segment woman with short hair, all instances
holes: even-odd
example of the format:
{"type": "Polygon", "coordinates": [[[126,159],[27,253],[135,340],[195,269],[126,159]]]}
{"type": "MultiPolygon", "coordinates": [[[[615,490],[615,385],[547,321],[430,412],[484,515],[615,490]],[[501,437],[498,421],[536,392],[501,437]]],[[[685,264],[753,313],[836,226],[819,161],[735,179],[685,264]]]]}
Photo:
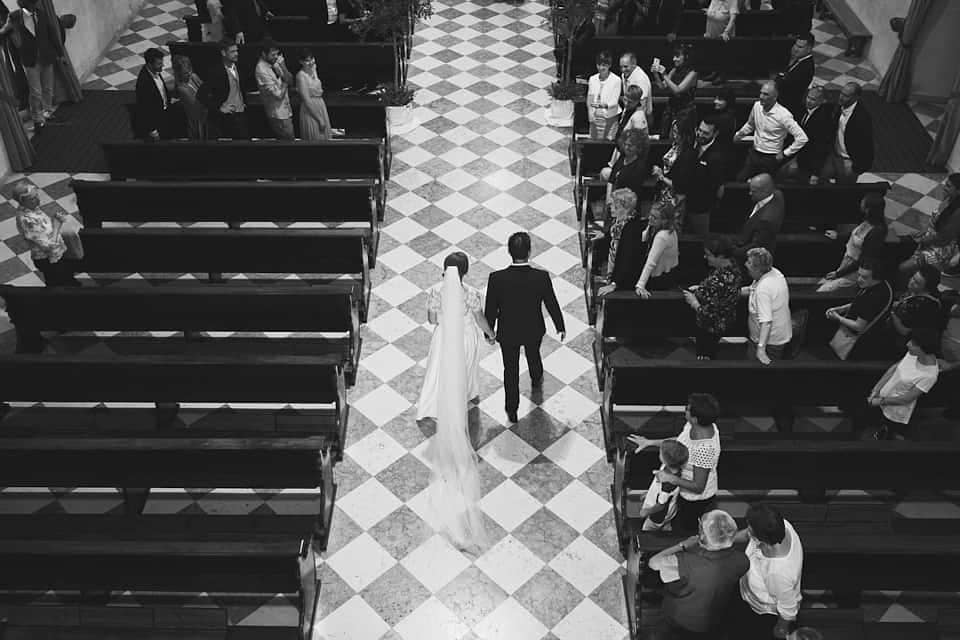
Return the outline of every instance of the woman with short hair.
{"type": "Polygon", "coordinates": [[[590,138],[595,139],[613,139],[616,134],[616,126],[620,112],[619,102],[622,89],[622,83],[620,77],[611,73],[612,59],[611,54],[606,51],[602,51],[596,55],[596,63],[597,73],[592,75],[588,80],[587,106],[590,123],[590,138]]]}
{"type": "Polygon", "coordinates": [[[704,241],[704,257],[711,271],[698,285],[684,290],[684,297],[687,303],[695,312],[697,325],[696,348],[698,360],[709,360],[715,357],[720,340],[736,322],[737,308],[740,295],[741,272],[734,258],[734,249],[729,240],[722,236],[713,236],[704,241]]]}
{"type": "Polygon", "coordinates": [[[603,296],[615,290],[632,290],[639,277],[643,262],[643,236],[645,223],[637,217],[637,197],[630,189],[623,188],[613,191],[611,198],[610,214],[607,218],[609,227],[606,232],[594,236],[595,243],[603,240],[605,234],[609,239],[609,246],[606,277],[606,284],[599,288],[597,296],[603,296]]]}
{"type": "Polygon", "coordinates": [[[854,228],[847,242],[844,255],[837,269],[826,274],[819,284],[817,292],[829,292],[855,287],[857,270],[862,262],[867,261],[876,264],[883,264],[885,245],[888,229],[885,213],[885,197],[878,193],[868,193],[861,199],[860,208],[863,215],[862,222],[854,228]]]}

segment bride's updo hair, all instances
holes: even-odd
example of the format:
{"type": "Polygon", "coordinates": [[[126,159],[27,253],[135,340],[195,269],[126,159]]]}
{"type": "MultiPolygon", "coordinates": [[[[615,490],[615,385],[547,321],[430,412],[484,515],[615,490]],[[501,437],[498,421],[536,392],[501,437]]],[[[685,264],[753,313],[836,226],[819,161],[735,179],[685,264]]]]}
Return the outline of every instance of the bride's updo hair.
{"type": "Polygon", "coordinates": [[[456,251],[448,255],[444,260],[443,267],[445,272],[446,268],[454,265],[458,270],[461,280],[467,274],[469,266],[469,261],[467,256],[464,252],[456,251]]]}

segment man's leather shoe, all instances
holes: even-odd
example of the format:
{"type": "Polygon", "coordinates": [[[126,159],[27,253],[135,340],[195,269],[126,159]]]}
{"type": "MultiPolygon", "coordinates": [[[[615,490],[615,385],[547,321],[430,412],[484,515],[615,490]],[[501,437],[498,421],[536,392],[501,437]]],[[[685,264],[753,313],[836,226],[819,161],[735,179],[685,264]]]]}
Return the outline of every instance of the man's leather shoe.
{"type": "Polygon", "coordinates": [[[509,410],[505,413],[507,413],[507,417],[509,422],[514,423],[518,422],[518,418],[516,410],[511,411],[509,410]]]}

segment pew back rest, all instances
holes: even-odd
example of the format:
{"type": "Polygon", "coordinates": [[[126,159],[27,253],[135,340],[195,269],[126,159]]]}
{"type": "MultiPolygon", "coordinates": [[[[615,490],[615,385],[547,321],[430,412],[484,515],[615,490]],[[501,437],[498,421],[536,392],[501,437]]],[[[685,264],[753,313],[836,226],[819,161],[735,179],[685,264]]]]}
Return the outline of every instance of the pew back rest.
{"type": "Polygon", "coordinates": [[[232,182],[186,181],[182,182],[104,181],[73,180],[71,185],[76,195],[80,214],[87,228],[100,228],[104,222],[184,222],[217,221],[243,222],[248,221],[365,222],[375,223],[374,193],[375,183],[372,179],[347,182],[288,182],[232,182]]]}
{"type": "MultiPolygon", "coordinates": [[[[579,101],[574,103],[574,135],[579,134],[583,135],[588,134],[590,126],[586,102],[579,101]]],[[[668,102],[666,96],[654,96],[652,121],[648,118],[649,133],[655,133],[660,131],[660,126],[665,108],[668,102]]],[[[738,97],[734,107],[737,126],[742,126],[748,117],[756,98],[752,95],[748,97],[738,97]]],[[[695,100],[698,117],[702,119],[710,115],[714,110],[714,98],[709,96],[698,96],[695,100]]]]}

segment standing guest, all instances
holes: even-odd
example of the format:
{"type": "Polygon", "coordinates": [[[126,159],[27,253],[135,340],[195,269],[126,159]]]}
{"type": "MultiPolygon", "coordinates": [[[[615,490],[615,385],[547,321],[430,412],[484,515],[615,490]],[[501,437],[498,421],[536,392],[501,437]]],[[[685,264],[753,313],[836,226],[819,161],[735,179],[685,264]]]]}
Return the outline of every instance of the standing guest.
{"type": "Polygon", "coordinates": [[[643,28],[647,33],[666,36],[669,41],[675,40],[678,33],[683,12],[683,0],[640,0],[647,8],[645,12],[646,19],[643,28]]]}
{"type": "Polygon", "coordinates": [[[697,85],[698,75],[692,64],[692,48],[688,45],[678,45],[674,47],[673,68],[667,73],[662,64],[651,68],[656,86],[668,93],[668,101],[661,124],[661,136],[666,139],[674,130],[674,125],[685,133],[692,132],[696,124],[696,107],[694,101],[697,85]]]}
{"type": "Polygon", "coordinates": [[[756,358],[763,364],[770,364],[773,359],[783,359],[786,348],[793,337],[793,332],[789,301],[789,291],[786,279],[780,271],[774,267],[772,255],[765,247],[751,248],[747,253],[746,270],[754,282],[741,290],[741,295],[748,296],[748,319],[749,339],[747,345],[748,359],[756,358]]]}
{"type": "Polygon", "coordinates": [[[738,181],[744,181],[760,173],[775,174],[781,165],[793,158],[806,144],[808,140],[807,136],[788,109],[778,103],[778,92],[773,82],[765,82],[761,88],[759,100],[754,104],[747,121],[734,135],[735,143],[749,135],[754,135],[753,145],[748,155],[744,166],[737,177],[738,181]],[[788,134],[793,136],[793,143],[784,150],[784,144],[788,134]]]}
{"type": "Polygon", "coordinates": [[[874,264],[883,264],[886,240],[888,229],[885,213],[885,198],[880,193],[867,193],[861,201],[860,208],[863,214],[863,220],[852,232],[847,242],[844,255],[837,269],[826,274],[819,284],[817,292],[830,292],[856,286],[856,276],[857,270],[862,262],[870,262],[874,264]]]}
{"type": "Polygon", "coordinates": [[[304,140],[325,140],[330,138],[331,133],[330,118],[323,97],[323,90],[322,83],[317,75],[315,56],[310,49],[303,48],[299,55],[301,68],[297,74],[297,87],[301,100],[299,120],[300,128],[300,137],[304,140]]]}
{"type": "MultiPolygon", "coordinates": [[[[648,122],[647,117],[642,106],[643,98],[643,93],[641,88],[636,85],[629,85],[623,97],[623,109],[618,119],[616,130],[618,136],[623,132],[632,129],[638,129],[648,134],[648,122]]],[[[615,154],[611,159],[611,164],[617,159],[615,154]]],[[[618,153],[615,149],[614,154],[618,153]]]]}
{"type": "Polygon", "coordinates": [[[587,104],[590,127],[590,138],[595,139],[613,139],[616,134],[616,125],[620,111],[621,79],[610,72],[612,60],[609,52],[603,51],[598,54],[596,58],[597,73],[591,76],[588,81],[587,104]]]}
{"type": "Polygon", "coordinates": [[[955,267],[955,263],[960,252],[958,241],[960,234],[960,173],[954,173],[947,176],[942,185],[943,199],[937,210],[931,217],[926,229],[913,236],[917,244],[917,248],[912,257],[900,264],[900,272],[905,275],[913,274],[922,264],[928,264],[942,271],[955,267]]]}
{"type": "Polygon", "coordinates": [[[704,514],[699,523],[699,533],[654,555],[649,562],[650,569],[658,571],[664,584],[661,620],[650,637],[655,640],[708,640],[721,637],[728,608],[737,598],[740,581],[751,565],[743,551],[734,548],[734,541],[737,533],[735,520],[723,510],[713,510],[704,514]]]}
{"type": "Polygon", "coordinates": [[[656,200],[674,207],[678,228],[682,228],[685,212],[686,193],[693,187],[694,167],[697,161],[697,153],[694,148],[695,136],[694,132],[683,129],[675,124],[670,147],[664,154],[661,166],[656,165],[652,167],[652,174],[656,180],[656,200]]]}
{"type": "Polygon", "coordinates": [[[834,126],[829,153],[819,175],[822,180],[849,182],[855,182],[858,175],[870,170],[873,164],[874,152],[872,120],[869,114],[859,101],[862,90],[859,84],[852,82],[846,84],[841,90],[839,98],[839,107],[834,113],[834,126]]]}
{"type": "MultiPolygon", "coordinates": [[[[720,405],[711,394],[693,393],[689,396],[686,412],[686,423],[676,440],[688,448],[689,458],[680,477],[659,470],[656,475],[661,481],[678,485],[681,489],[677,514],[672,523],[674,531],[685,533],[696,533],[701,516],[713,508],[718,487],[717,467],[721,451],[719,431],[715,423],[720,414],[720,405]]],[[[636,445],[635,453],[651,446],[660,446],[663,441],[649,439],[639,435],[630,435],[627,440],[636,445]]]]}
{"type": "Polygon", "coordinates": [[[173,59],[174,90],[183,105],[187,123],[187,136],[193,140],[202,140],[207,138],[207,128],[208,110],[204,101],[200,99],[204,84],[200,78],[194,73],[190,59],[186,56],[176,55],[173,59]]]}
{"type": "Polygon", "coordinates": [[[273,15],[265,7],[260,0],[223,0],[224,24],[227,36],[231,38],[239,45],[259,42],[264,39],[267,31],[266,22],[273,15]]]}
{"type": "Polygon", "coordinates": [[[900,338],[900,344],[904,344],[915,329],[924,328],[940,331],[944,328],[944,321],[943,307],[939,290],[941,275],[938,270],[928,265],[923,265],[910,279],[907,284],[907,289],[903,296],[893,304],[890,315],[891,326],[900,338]]]}
{"type": "Polygon", "coordinates": [[[749,570],[740,580],[740,600],[734,606],[731,629],[738,640],[769,640],[773,638],[785,638],[795,630],[797,616],[801,599],[801,578],[803,563],[803,548],[797,532],[775,507],[761,504],[751,506],[746,513],[747,528],[736,535],[737,542],[747,542],[746,555],[749,561],[749,570]]]}
{"type": "Polygon", "coordinates": [[[36,186],[21,181],[13,189],[13,196],[18,204],[16,223],[18,231],[30,247],[31,257],[35,266],[42,272],[46,286],[81,286],[75,277],[83,255],[83,250],[79,235],[79,225],[73,217],[59,211],[49,215],[40,208],[39,191],[36,186]]]}
{"type": "Polygon", "coordinates": [[[714,99],[714,109],[710,117],[716,123],[718,130],[718,141],[721,146],[728,148],[732,146],[734,135],[737,130],[736,119],[736,91],[730,87],[723,87],[717,94],[714,99]]]}
{"type": "Polygon", "coordinates": [[[354,39],[349,25],[362,19],[363,11],[359,4],[348,0],[315,0],[315,12],[312,17],[315,26],[318,30],[319,34],[318,40],[325,41],[349,41],[354,39]]]}
{"type": "Polygon", "coordinates": [[[732,244],[723,236],[714,236],[704,241],[704,257],[711,271],[699,285],[684,290],[685,301],[696,313],[697,334],[696,339],[697,360],[709,360],[715,358],[720,339],[733,327],[736,321],[738,303],[741,291],[741,270],[735,263],[732,244]]]}
{"type": "Polygon", "coordinates": [[[878,268],[870,262],[861,261],[858,270],[857,284],[859,288],[853,300],[847,304],[826,309],[825,318],[839,324],[838,334],[845,335],[846,346],[842,346],[834,340],[830,344],[839,358],[846,360],[875,360],[882,359],[890,346],[889,336],[883,330],[883,322],[890,310],[894,300],[893,291],[889,284],[877,275],[878,268]]]}
{"type": "Polygon", "coordinates": [[[776,237],[782,226],[785,208],[783,192],[776,188],[772,178],[769,174],[761,173],[749,179],[749,193],[754,205],[739,234],[735,241],[735,253],[739,259],[743,260],[751,249],[763,246],[772,256],[776,251],[776,237]]]}
{"type": "Polygon", "coordinates": [[[735,25],[738,13],[738,0],[711,0],[705,10],[706,16],[706,28],[704,38],[720,39],[727,41],[735,35],[735,25]]]}
{"type": "Polygon", "coordinates": [[[695,157],[692,166],[692,177],[689,187],[685,188],[686,198],[685,225],[692,233],[705,234],[709,231],[710,217],[723,195],[724,183],[728,168],[728,151],[718,140],[719,133],[717,125],[710,117],[700,122],[696,135],[695,157]]]}
{"type": "Polygon", "coordinates": [[[206,82],[209,94],[208,123],[211,138],[250,139],[244,97],[237,65],[240,50],[234,40],[224,39],[219,46],[222,61],[209,72],[206,82]]]}
{"type": "Polygon", "coordinates": [[[255,74],[260,93],[271,129],[277,138],[281,140],[294,140],[293,115],[289,97],[289,87],[294,79],[286,67],[284,59],[277,44],[272,41],[266,41],[262,43],[260,59],[256,65],[255,74]]]}
{"type": "Polygon", "coordinates": [[[674,208],[667,203],[657,202],[651,208],[648,215],[648,225],[644,231],[642,237],[646,252],[646,260],[635,286],[637,294],[643,298],[650,298],[650,291],[667,290],[676,286],[676,281],[679,252],[678,235],[674,208]]]}
{"type": "Polygon", "coordinates": [[[653,112],[653,106],[652,85],[649,76],[638,66],[636,55],[632,52],[626,52],[620,56],[620,68],[622,83],[622,93],[625,98],[630,86],[637,86],[642,92],[642,100],[643,112],[648,119],[652,118],[653,112]]]}
{"type": "Polygon", "coordinates": [[[815,75],[815,65],[813,57],[813,49],[816,43],[812,33],[806,33],[797,37],[791,51],[791,59],[785,72],[779,74],[776,78],[780,104],[787,108],[797,119],[802,118],[804,97],[815,75]]]}
{"type": "Polygon", "coordinates": [[[649,137],[640,129],[629,129],[620,135],[618,142],[620,155],[612,165],[602,168],[600,178],[607,183],[608,194],[618,188],[630,188],[639,199],[644,183],[649,175],[649,169],[646,161],[649,148],[649,137]]]}
{"type": "Polygon", "coordinates": [[[170,100],[167,88],[162,73],[163,68],[164,52],[156,48],[149,48],[144,53],[145,64],[141,69],[138,75],[135,92],[136,98],[136,135],[144,140],[153,141],[168,137],[168,112],[170,105],[170,100]]]}
{"type": "Polygon", "coordinates": [[[18,0],[17,4],[20,8],[9,13],[6,22],[0,30],[0,38],[9,34],[11,43],[17,50],[26,78],[29,94],[29,112],[34,125],[34,132],[38,133],[52,116],[55,84],[54,64],[66,55],[58,19],[56,15],[48,15],[38,0],[18,0]]]}
{"type": "Polygon", "coordinates": [[[606,283],[598,289],[598,296],[603,296],[615,290],[632,290],[639,278],[644,265],[643,244],[643,235],[646,223],[637,217],[637,198],[635,193],[627,188],[620,188],[612,192],[610,214],[607,218],[610,227],[605,232],[594,236],[595,244],[595,256],[600,253],[598,246],[606,235],[609,241],[606,283]]]}
{"type": "Polygon", "coordinates": [[[203,24],[203,40],[206,42],[220,42],[225,36],[223,7],[222,0],[199,0],[198,5],[198,13],[200,3],[204,3],[210,18],[209,22],[203,24]]]}
{"type": "Polygon", "coordinates": [[[939,376],[938,362],[935,354],[940,342],[938,333],[931,329],[917,329],[911,336],[907,344],[907,351],[903,358],[891,366],[873,388],[867,399],[867,408],[857,416],[857,429],[879,424],[879,428],[874,437],[879,440],[903,438],[919,398],[933,388],[939,376]]]}
{"type": "Polygon", "coordinates": [[[808,142],[793,160],[784,165],[779,174],[782,179],[792,179],[817,185],[821,170],[825,163],[835,138],[835,116],[832,106],[825,103],[825,97],[821,86],[811,86],[805,97],[805,108],[799,118],[800,125],[808,137],[808,142]]]}

